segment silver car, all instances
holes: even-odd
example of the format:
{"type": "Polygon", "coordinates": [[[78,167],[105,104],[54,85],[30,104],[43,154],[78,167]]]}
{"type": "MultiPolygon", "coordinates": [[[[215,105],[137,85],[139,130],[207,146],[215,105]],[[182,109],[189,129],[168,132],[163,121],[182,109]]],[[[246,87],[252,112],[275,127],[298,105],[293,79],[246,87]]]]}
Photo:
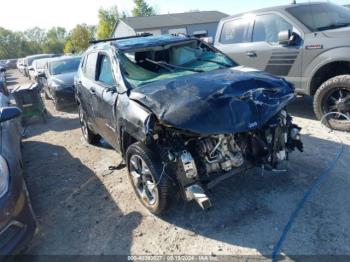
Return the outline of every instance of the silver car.
{"type": "Polygon", "coordinates": [[[343,115],[350,116],[350,9],[326,2],[298,4],[269,8],[236,15],[223,19],[219,24],[214,44],[216,48],[227,54],[239,64],[247,66],[276,75],[284,77],[295,85],[296,93],[314,96],[314,110],[319,120],[325,114],[331,112],[340,113],[344,115],[336,114],[329,121],[329,125],[336,129],[350,131],[350,124],[343,115]]]}

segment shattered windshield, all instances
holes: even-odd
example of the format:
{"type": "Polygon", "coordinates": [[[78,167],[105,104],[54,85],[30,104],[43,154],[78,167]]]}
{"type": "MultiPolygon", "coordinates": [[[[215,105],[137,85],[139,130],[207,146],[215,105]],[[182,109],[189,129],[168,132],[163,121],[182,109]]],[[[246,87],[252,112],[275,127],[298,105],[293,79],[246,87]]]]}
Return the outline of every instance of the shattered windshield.
{"type": "Polygon", "coordinates": [[[222,53],[217,52],[208,46],[196,40],[191,40],[193,41],[162,47],[153,47],[149,49],[145,49],[131,52],[118,52],[118,55],[123,73],[128,82],[135,87],[155,81],[183,76],[197,73],[206,72],[218,69],[236,66],[234,62],[222,53]]]}

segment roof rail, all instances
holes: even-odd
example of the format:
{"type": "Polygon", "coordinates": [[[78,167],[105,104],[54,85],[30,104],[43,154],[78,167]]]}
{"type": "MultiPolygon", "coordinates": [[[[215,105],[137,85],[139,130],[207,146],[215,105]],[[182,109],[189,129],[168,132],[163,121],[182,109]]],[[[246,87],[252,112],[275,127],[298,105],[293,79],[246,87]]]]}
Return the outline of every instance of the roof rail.
{"type": "Polygon", "coordinates": [[[153,36],[153,34],[149,33],[140,33],[142,34],[138,34],[133,36],[122,37],[116,38],[111,38],[99,40],[93,40],[89,41],[90,44],[94,44],[104,42],[114,41],[119,40],[135,38],[142,37],[153,36]]]}

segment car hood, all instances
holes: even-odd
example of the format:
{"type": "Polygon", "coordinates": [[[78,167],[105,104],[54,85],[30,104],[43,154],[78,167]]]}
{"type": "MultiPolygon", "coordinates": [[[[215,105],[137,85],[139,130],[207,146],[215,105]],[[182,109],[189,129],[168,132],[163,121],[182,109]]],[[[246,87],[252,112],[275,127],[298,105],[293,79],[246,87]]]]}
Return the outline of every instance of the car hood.
{"type": "Polygon", "coordinates": [[[49,82],[53,82],[60,86],[65,87],[70,87],[74,85],[74,78],[76,74],[76,72],[72,72],[70,73],[61,74],[57,75],[53,75],[52,78],[51,76],[49,82]]]}
{"type": "Polygon", "coordinates": [[[236,133],[251,130],[263,125],[283,108],[295,97],[292,85],[280,78],[275,77],[262,72],[250,70],[244,67],[237,67],[218,70],[154,82],[134,89],[130,93],[130,99],[137,101],[146,107],[154,113],[160,122],[166,125],[191,132],[203,135],[236,133]]]}
{"type": "Polygon", "coordinates": [[[350,40],[350,27],[344,27],[342,28],[329,30],[323,31],[324,35],[331,38],[349,38],[350,40]]]}

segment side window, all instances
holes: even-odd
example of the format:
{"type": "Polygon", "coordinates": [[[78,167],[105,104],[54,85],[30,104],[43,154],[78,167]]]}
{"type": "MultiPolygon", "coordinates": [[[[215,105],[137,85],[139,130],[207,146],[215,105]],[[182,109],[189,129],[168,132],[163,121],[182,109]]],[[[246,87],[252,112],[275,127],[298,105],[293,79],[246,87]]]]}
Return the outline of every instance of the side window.
{"type": "Polygon", "coordinates": [[[87,55],[84,61],[84,66],[83,71],[85,76],[90,79],[93,80],[97,79],[96,78],[96,70],[97,58],[98,54],[95,52],[87,55]]]}
{"type": "Polygon", "coordinates": [[[111,86],[115,85],[115,81],[114,81],[112,69],[111,62],[108,56],[104,55],[99,55],[98,68],[99,70],[97,80],[100,82],[108,85],[111,86]]]}
{"type": "Polygon", "coordinates": [[[278,41],[278,36],[279,32],[289,30],[293,31],[293,26],[290,24],[288,22],[278,15],[274,14],[268,14],[266,15],[261,15],[256,17],[253,32],[253,36],[252,41],[255,42],[264,42],[277,43],[278,41]]]}
{"type": "Polygon", "coordinates": [[[246,39],[249,27],[249,20],[247,19],[236,19],[238,20],[234,20],[226,22],[223,26],[220,38],[220,43],[225,44],[229,44],[242,43],[247,42],[246,39]]]}

